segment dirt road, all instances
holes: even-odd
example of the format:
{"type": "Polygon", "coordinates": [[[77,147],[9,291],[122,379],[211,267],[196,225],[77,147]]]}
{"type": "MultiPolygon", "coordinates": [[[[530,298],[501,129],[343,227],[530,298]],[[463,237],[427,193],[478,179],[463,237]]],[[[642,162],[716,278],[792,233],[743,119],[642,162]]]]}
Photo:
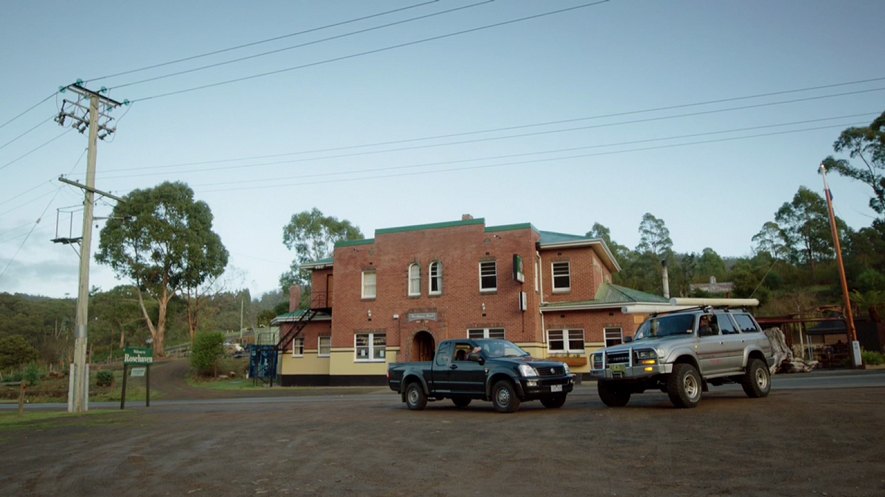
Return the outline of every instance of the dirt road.
{"type": "Polygon", "coordinates": [[[885,388],[818,390],[774,390],[769,398],[750,400],[739,391],[709,392],[697,409],[673,410],[664,394],[637,396],[626,409],[607,409],[599,402],[592,383],[580,385],[562,409],[543,409],[538,402],[525,403],[520,411],[510,415],[496,414],[488,403],[476,403],[461,411],[448,402],[431,403],[424,412],[406,411],[396,394],[380,392],[357,395],[327,395],[162,403],[151,407],[64,420],[0,432],[0,496],[182,496],[311,495],[326,496],[569,495],[742,496],[876,496],[885,495],[885,467],[881,458],[885,443],[885,388]]]}

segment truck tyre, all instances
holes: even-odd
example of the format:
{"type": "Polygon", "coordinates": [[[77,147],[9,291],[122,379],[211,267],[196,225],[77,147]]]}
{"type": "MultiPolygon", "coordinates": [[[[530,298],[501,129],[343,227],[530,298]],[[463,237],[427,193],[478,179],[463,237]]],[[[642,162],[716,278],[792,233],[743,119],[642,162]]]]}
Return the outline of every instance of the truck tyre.
{"type": "Polygon", "coordinates": [[[603,380],[598,380],[597,385],[598,395],[604,404],[609,407],[623,407],[628,403],[632,393],[627,389],[607,381],[603,380]]]}
{"type": "Polygon", "coordinates": [[[511,381],[507,380],[500,380],[493,385],[492,392],[492,401],[496,411],[504,413],[511,413],[517,411],[520,405],[520,400],[517,395],[516,391],[511,381]]]}
{"type": "Polygon", "coordinates": [[[552,395],[548,397],[544,397],[540,399],[542,405],[546,408],[559,408],[563,406],[566,400],[566,394],[560,394],[558,395],[552,395]]]}
{"type": "Polygon", "coordinates": [[[427,398],[420,383],[416,381],[413,381],[408,384],[405,391],[405,401],[409,410],[423,410],[425,407],[427,402],[427,398]]]}
{"type": "Polygon", "coordinates": [[[742,381],[742,388],[749,398],[759,398],[767,396],[770,391],[771,385],[769,370],[761,360],[757,358],[752,358],[748,364],[746,372],[742,381]]]}
{"type": "Polygon", "coordinates": [[[702,387],[702,382],[699,374],[696,368],[690,364],[682,363],[674,364],[673,371],[667,379],[667,389],[670,400],[675,407],[684,408],[692,408],[697,406],[701,399],[702,387]]]}
{"type": "Polygon", "coordinates": [[[456,398],[452,398],[452,400],[454,404],[457,408],[462,409],[467,408],[471,402],[472,399],[463,397],[454,397],[456,398]]]}

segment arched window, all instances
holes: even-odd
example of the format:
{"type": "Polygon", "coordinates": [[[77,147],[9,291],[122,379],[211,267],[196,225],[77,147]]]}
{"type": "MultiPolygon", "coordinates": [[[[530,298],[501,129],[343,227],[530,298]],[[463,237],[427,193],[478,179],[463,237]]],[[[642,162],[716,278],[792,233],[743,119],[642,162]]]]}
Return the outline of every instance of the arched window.
{"type": "Polygon", "coordinates": [[[420,296],[421,294],[420,286],[421,282],[420,271],[420,266],[414,263],[409,266],[408,271],[408,296],[420,296]]]}
{"type": "Polygon", "coordinates": [[[435,261],[429,264],[429,295],[440,295],[442,292],[442,265],[440,261],[435,261]]]}

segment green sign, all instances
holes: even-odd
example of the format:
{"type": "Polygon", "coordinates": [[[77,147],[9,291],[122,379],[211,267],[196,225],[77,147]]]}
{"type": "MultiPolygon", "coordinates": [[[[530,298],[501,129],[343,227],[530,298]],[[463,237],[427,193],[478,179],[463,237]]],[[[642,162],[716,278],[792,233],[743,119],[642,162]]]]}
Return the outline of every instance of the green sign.
{"type": "Polygon", "coordinates": [[[124,365],[149,365],[153,363],[153,352],[152,348],[144,348],[128,347],[124,349],[124,365]]]}

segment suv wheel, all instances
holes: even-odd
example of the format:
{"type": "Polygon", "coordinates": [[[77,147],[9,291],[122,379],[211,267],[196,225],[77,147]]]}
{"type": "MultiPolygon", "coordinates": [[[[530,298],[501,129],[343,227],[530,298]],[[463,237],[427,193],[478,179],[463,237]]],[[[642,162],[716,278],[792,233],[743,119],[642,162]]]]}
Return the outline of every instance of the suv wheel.
{"type": "Polygon", "coordinates": [[[758,357],[750,360],[745,374],[742,381],[742,388],[749,398],[758,398],[767,396],[770,391],[771,386],[770,375],[769,371],[763,362],[758,357]]]}
{"type": "Polygon", "coordinates": [[[674,365],[673,370],[667,380],[667,391],[672,404],[677,407],[684,408],[692,408],[697,406],[701,399],[702,385],[700,376],[696,368],[690,364],[680,363],[674,365]]]}
{"type": "Polygon", "coordinates": [[[501,380],[494,384],[492,391],[492,400],[495,410],[499,412],[510,413],[514,412],[519,409],[520,401],[512,383],[507,380],[501,380]]]}
{"type": "Polygon", "coordinates": [[[611,382],[603,380],[598,380],[597,385],[598,395],[604,404],[609,407],[623,407],[628,403],[631,396],[631,391],[611,382]]]}

